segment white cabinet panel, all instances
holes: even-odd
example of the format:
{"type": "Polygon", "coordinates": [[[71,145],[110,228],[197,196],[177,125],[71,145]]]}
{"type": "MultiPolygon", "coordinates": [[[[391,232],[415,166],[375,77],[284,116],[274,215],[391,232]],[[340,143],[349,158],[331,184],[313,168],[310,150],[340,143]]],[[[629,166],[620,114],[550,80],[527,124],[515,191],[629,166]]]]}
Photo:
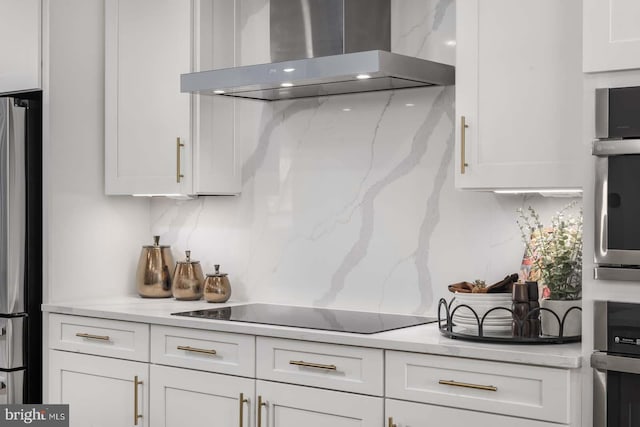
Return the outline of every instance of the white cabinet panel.
{"type": "Polygon", "coordinates": [[[583,71],[590,72],[609,71],[640,68],[640,18],[640,3],[636,0],[583,0],[583,71]]]}
{"type": "Polygon", "coordinates": [[[255,401],[254,397],[255,383],[254,379],[249,379],[162,366],[151,365],[150,370],[151,382],[151,427],[218,426],[240,426],[240,414],[242,410],[242,426],[250,427],[252,418],[252,411],[255,401]],[[240,394],[247,401],[240,402],[240,394]]]}
{"type": "Polygon", "coordinates": [[[553,422],[569,423],[572,410],[570,396],[570,375],[568,370],[486,361],[424,354],[387,351],[385,372],[386,378],[386,396],[395,398],[508,415],[542,419],[553,422]]]}
{"type": "Polygon", "coordinates": [[[134,413],[140,415],[136,424],[141,427],[149,427],[149,388],[148,363],[143,363],[53,350],[49,352],[49,402],[70,404],[70,427],[109,427],[134,425],[134,413]],[[136,376],[139,383],[134,383],[136,376]]]}
{"type": "Polygon", "coordinates": [[[49,347],[56,349],[147,362],[149,361],[149,324],[69,315],[56,314],[54,313],[49,316],[49,347]]]}
{"type": "Polygon", "coordinates": [[[41,88],[41,14],[42,7],[41,0],[1,0],[0,5],[0,54],[0,93],[16,91],[37,89],[41,88]]]}
{"type": "Polygon", "coordinates": [[[384,363],[383,350],[368,348],[293,340],[262,337],[257,337],[257,354],[256,369],[258,378],[267,379],[278,381],[381,396],[383,395],[383,375],[384,363]]]}
{"type": "Polygon", "coordinates": [[[494,427],[561,427],[562,425],[551,423],[473,411],[455,408],[450,408],[432,405],[385,399],[385,413],[389,426],[402,427],[424,427],[432,425],[432,419],[436,425],[441,425],[449,427],[489,426],[494,427]]]}
{"type": "MultiPolygon", "coordinates": [[[[198,194],[239,194],[241,189],[240,153],[235,142],[236,110],[236,98],[217,96],[205,96],[195,95],[194,100],[195,109],[193,116],[196,143],[194,147],[193,166],[194,192],[198,194]]],[[[236,63],[236,53],[240,50],[236,44],[236,32],[237,0],[200,0],[198,14],[199,28],[195,29],[197,46],[196,71],[201,71],[233,67],[236,63]]]]}
{"type": "Polygon", "coordinates": [[[531,0],[515,2],[511,0],[476,0],[456,3],[457,35],[456,58],[456,140],[455,175],[457,188],[490,190],[497,189],[580,188],[582,184],[581,161],[584,152],[581,141],[582,89],[581,50],[581,20],[576,11],[580,9],[580,0],[531,0]],[[468,127],[462,127],[463,117],[468,127]]]}
{"type": "Polygon", "coordinates": [[[151,361],[155,363],[249,377],[255,377],[255,337],[251,335],[236,334],[214,331],[191,329],[167,326],[151,325],[151,361]]]}
{"type": "Polygon", "coordinates": [[[376,397],[290,385],[258,380],[256,384],[256,395],[261,397],[265,405],[260,408],[262,420],[261,427],[324,427],[328,426],[337,427],[381,427],[383,423],[383,399],[376,397]]]}

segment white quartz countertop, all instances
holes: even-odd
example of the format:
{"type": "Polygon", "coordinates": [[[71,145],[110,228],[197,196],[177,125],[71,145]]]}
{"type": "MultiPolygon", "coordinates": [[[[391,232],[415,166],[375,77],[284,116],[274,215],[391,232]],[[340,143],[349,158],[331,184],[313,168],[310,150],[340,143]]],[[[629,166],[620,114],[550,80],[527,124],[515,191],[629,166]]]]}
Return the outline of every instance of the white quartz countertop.
{"type": "Polygon", "coordinates": [[[451,356],[564,368],[580,368],[582,361],[580,343],[564,344],[538,344],[534,345],[485,343],[446,338],[439,333],[437,323],[405,328],[368,335],[257,324],[241,322],[192,318],[170,315],[176,312],[232,306],[247,303],[238,301],[230,301],[225,304],[211,304],[204,301],[176,301],[172,299],[146,299],[133,296],[110,299],[43,304],[43,312],[68,314],[145,323],[283,338],[340,344],[451,356]]]}

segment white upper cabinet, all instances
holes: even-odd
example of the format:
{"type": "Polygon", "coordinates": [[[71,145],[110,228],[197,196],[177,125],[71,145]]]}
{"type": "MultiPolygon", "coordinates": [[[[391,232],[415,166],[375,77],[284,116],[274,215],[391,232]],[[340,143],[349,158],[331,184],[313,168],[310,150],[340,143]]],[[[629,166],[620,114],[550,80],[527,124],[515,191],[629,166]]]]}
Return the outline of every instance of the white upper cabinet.
{"type": "Polygon", "coordinates": [[[179,74],[191,71],[191,3],[183,0],[139,0],[133,1],[107,0],[105,6],[105,118],[106,194],[192,194],[191,162],[192,140],[190,124],[190,110],[191,96],[180,92],[179,74]]]}
{"type": "Polygon", "coordinates": [[[0,93],[37,89],[41,88],[41,17],[42,7],[41,0],[1,0],[0,5],[0,60],[0,93]]]}
{"type": "Polygon", "coordinates": [[[169,194],[173,195],[212,194],[234,194],[239,192],[239,177],[233,132],[234,104],[228,100],[218,101],[180,92],[180,75],[215,65],[232,66],[235,58],[233,46],[235,23],[234,2],[219,0],[138,0],[134,1],[105,0],[105,194],[169,194]]]}
{"type": "Polygon", "coordinates": [[[461,0],[456,3],[456,113],[455,182],[457,188],[474,190],[580,188],[582,184],[581,161],[583,154],[581,143],[582,87],[581,52],[581,35],[580,0],[461,0]]]}
{"type": "Polygon", "coordinates": [[[583,0],[583,72],[595,72],[620,70],[640,68],[640,3],[636,0],[583,0]]]}

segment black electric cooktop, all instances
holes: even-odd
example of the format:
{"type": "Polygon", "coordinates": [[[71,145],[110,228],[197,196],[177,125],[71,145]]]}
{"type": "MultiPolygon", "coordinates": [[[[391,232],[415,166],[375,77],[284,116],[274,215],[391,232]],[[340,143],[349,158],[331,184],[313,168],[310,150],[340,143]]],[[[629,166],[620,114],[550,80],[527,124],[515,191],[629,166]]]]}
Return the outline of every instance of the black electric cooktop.
{"type": "Polygon", "coordinates": [[[175,313],[173,315],[207,319],[233,321],[293,327],[364,334],[369,334],[435,322],[437,318],[416,316],[353,311],[318,308],[253,303],[243,305],[175,313]]]}

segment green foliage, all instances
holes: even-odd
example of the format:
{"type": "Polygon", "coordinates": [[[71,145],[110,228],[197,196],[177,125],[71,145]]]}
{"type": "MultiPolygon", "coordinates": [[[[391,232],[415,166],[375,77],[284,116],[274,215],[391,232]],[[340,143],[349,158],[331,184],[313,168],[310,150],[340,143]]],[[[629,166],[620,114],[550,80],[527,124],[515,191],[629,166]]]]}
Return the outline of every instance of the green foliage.
{"type": "Polygon", "coordinates": [[[549,227],[544,227],[537,212],[530,206],[527,211],[518,208],[518,225],[520,229],[522,239],[526,246],[526,255],[532,259],[534,269],[538,270],[542,284],[549,288],[550,294],[549,298],[556,300],[575,300],[581,298],[582,274],[582,208],[577,215],[572,215],[568,212],[576,206],[576,202],[572,202],[559,211],[553,216],[549,227]]]}

